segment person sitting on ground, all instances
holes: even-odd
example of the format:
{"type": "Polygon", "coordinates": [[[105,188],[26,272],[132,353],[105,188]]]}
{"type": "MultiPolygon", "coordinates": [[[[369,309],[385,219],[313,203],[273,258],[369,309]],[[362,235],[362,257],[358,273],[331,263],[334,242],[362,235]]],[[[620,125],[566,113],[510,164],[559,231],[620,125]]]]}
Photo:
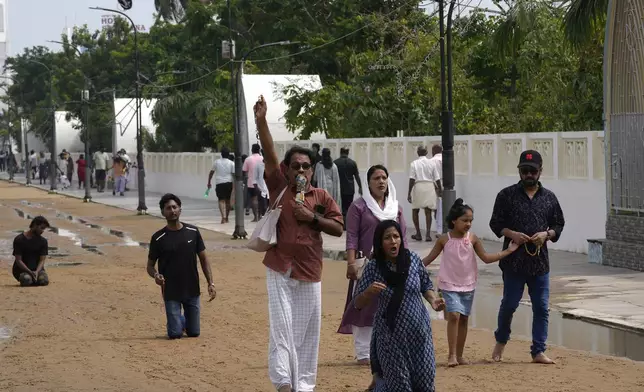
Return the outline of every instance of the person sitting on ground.
{"type": "Polygon", "coordinates": [[[15,237],[13,243],[13,255],[15,259],[12,270],[12,273],[15,279],[20,282],[20,286],[24,287],[29,286],[45,286],[49,284],[48,276],[44,268],[45,260],[48,254],[48,242],[46,238],[42,237],[42,233],[51,226],[45,217],[41,216],[37,216],[31,222],[28,230],[15,237]]]}

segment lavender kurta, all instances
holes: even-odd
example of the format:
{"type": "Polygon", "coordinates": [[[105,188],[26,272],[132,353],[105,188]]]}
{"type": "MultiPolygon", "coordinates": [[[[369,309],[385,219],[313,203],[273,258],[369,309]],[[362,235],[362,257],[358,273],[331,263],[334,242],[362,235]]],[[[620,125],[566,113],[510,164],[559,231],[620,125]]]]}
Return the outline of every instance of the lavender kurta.
{"type": "MultiPolygon", "coordinates": [[[[373,237],[376,227],[380,221],[376,218],[366,204],[364,198],[359,198],[353,202],[348,210],[346,218],[346,250],[355,250],[357,254],[360,250],[369,260],[372,251],[373,243],[373,237]]],[[[373,319],[378,307],[378,301],[373,301],[366,307],[360,310],[356,309],[353,305],[353,292],[356,282],[351,280],[349,284],[345,310],[338,333],[347,334],[352,334],[352,326],[363,327],[368,327],[373,326],[373,319]]],[[[398,216],[397,220],[401,227],[404,240],[406,234],[406,225],[401,207],[399,206],[398,216]]]]}

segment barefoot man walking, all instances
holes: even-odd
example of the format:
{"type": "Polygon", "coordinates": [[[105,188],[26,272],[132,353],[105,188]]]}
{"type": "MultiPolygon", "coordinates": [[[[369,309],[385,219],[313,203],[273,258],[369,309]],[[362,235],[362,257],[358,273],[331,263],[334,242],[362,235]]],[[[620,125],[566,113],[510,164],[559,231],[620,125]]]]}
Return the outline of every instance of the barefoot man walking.
{"type": "Polygon", "coordinates": [[[512,241],[520,245],[519,249],[500,261],[504,285],[503,296],[498,316],[498,327],[495,332],[496,344],[492,355],[494,361],[501,361],[505,346],[510,338],[512,318],[527,285],[533,311],[533,320],[531,353],[534,363],[555,364],[552,360],[545,355],[548,331],[549,273],[548,241],[556,242],[560,237],[565,223],[562,210],[554,193],[544,188],[539,181],[542,170],[542,157],[537,151],[527,150],[521,154],[518,167],[521,180],[516,184],[501,190],[497,196],[490,222],[490,229],[499,237],[504,237],[503,250],[512,241]]]}
{"type": "Polygon", "coordinates": [[[322,232],[337,237],[343,235],[343,222],[341,210],[327,191],[310,186],[314,156],[313,151],[296,146],[287,151],[284,162],[288,166],[285,174],[280,169],[280,164],[266,120],[267,105],[261,96],[254,108],[260,139],[264,152],[266,182],[271,202],[276,202],[283,192],[281,201],[282,211],[277,224],[277,244],[266,253],[263,264],[267,267],[267,283],[269,314],[269,376],[272,383],[279,392],[313,392],[316,384],[321,315],[322,232]],[[298,177],[307,179],[303,192],[298,192],[296,186],[298,177]],[[300,196],[298,204],[295,199],[300,196]]]}

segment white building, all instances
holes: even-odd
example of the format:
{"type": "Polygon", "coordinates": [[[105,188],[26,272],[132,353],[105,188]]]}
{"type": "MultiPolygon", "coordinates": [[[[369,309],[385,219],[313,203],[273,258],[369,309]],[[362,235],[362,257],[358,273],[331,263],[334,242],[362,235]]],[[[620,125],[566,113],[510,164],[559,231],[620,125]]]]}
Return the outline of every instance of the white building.
{"type": "MultiPolygon", "coordinates": [[[[260,95],[264,96],[268,107],[267,120],[272,136],[275,141],[290,141],[299,139],[299,132],[294,133],[289,131],[286,126],[284,116],[288,107],[281,93],[283,87],[290,85],[295,85],[301,89],[312,91],[317,90],[322,88],[321,80],[318,75],[278,75],[244,74],[242,78],[245,105],[248,128],[248,148],[257,142],[256,137],[256,128],[254,117],[253,107],[260,95]]],[[[311,134],[310,140],[323,140],[326,138],[324,134],[320,133],[311,134]]]]}

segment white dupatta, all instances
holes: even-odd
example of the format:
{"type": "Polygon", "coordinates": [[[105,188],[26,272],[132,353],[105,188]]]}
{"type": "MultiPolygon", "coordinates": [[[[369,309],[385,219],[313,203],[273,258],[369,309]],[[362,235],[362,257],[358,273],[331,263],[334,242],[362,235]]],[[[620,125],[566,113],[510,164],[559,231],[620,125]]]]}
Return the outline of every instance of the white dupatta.
{"type": "Polygon", "coordinates": [[[388,195],[385,200],[384,208],[381,208],[380,206],[373,197],[368,189],[363,195],[363,199],[365,200],[367,206],[373,214],[379,221],[390,220],[398,221],[399,205],[397,200],[395,187],[391,179],[388,177],[388,195]]]}

